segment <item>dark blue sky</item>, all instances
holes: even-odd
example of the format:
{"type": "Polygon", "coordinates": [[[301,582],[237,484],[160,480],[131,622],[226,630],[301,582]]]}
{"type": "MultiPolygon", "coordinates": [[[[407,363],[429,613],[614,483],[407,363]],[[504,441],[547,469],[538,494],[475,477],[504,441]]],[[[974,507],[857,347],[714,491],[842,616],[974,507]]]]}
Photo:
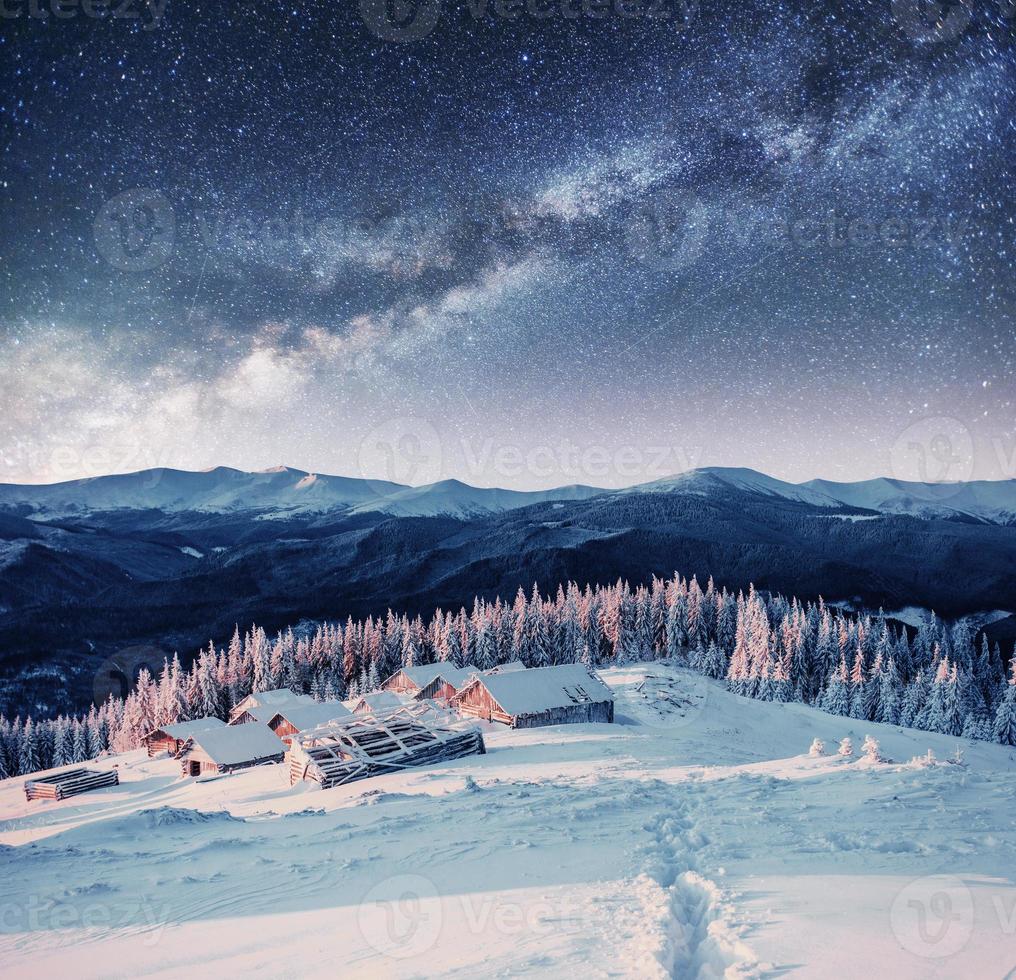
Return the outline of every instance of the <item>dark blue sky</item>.
{"type": "Polygon", "coordinates": [[[1008,5],[944,6],[935,24],[916,0],[852,4],[605,4],[571,3],[509,5],[516,19],[462,8],[418,8],[406,41],[381,39],[366,24],[400,11],[363,4],[137,6],[139,19],[40,16],[48,5],[10,2],[24,16],[0,20],[0,195],[4,225],[0,269],[0,480],[40,482],[154,465],[263,467],[284,462],[304,469],[420,482],[448,475],[479,484],[537,487],[573,481],[618,486],[704,464],[749,465],[782,477],[1014,477],[1014,68],[1008,5]]]}

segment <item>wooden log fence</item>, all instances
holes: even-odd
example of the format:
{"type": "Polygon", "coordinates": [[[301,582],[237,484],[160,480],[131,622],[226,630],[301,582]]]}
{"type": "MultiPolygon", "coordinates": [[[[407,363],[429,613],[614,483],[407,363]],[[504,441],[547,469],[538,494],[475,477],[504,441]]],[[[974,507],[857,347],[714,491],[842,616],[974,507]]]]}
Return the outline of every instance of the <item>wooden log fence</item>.
{"type": "Polygon", "coordinates": [[[27,800],[46,799],[60,800],[96,789],[108,786],[118,785],[119,781],[117,770],[97,771],[84,768],[79,768],[52,775],[26,780],[24,786],[27,800]]]}
{"type": "Polygon", "coordinates": [[[289,759],[291,785],[302,779],[317,780],[325,789],[387,772],[439,763],[472,754],[486,754],[481,730],[474,727],[456,729],[426,723],[408,707],[379,716],[361,715],[320,726],[294,736],[289,759]]]}

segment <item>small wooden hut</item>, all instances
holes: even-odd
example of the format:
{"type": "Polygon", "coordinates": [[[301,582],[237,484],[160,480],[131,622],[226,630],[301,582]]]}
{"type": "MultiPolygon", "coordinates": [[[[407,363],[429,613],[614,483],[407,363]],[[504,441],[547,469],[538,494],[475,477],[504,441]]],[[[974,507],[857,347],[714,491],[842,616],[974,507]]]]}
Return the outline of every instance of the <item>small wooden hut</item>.
{"type": "Polygon", "coordinates": [[[290,745],[292,735],[303,730],[315,728],[330,721],[350,716],[351,712],[341,701],[312,702],[311,704],[293,703],[275,712],[268,722],[268,726],[287,747],[290,745]]]}
{"type": "Polygon", "coordinates": [[[418,715],[423,709],[412,704],[385,716],[357,715],[294,735],[288,756],[291,784],[303,779],[316,781],[326,788],[385,773],[443,762],[471,754],[485,754],[483,735],[477,727],[455,728],[425,723],[418,715]]]}
{"type": "Polygon", "coordinates": [[[381,686],[384,690],[414,698],[447,701],[453,697],[459,688],[476,672],[476,668],[471,666],[460,668],[446,662],[435,663],[402,668],[386,680],[381,686]]]}
{"type": "Polygon", "coordinates": [[[250,694],[239,702],[230,713],[229,725],[256,723],[267,724],[277,711],[296,704],[315,704],[314,699],[307,695],[300,695],[286,688],[250,694]]]}
{"type": "Polygon", "coordinates": [[[183,776],[197,776],[202,774],[230,772],[265,763],[281,762],[285,754],[285,747],[267,725],[256,723],[246,723],[198,732],[189,737],[176,757],[180,760],[183,776]]]}
{"type": "Polygon", "coordinates": [[[83,768],[75,768],[44,776],[34,777],[25,781],[24,787],[27,800],[45,799],[60,800],[99,788],[118,785],[119,779],[116,769],[100,771],[83,768]]]}
{"type": "Polygon", "coordinates": [[[153,757],[163,752],[167,752],[172,756],[176,756],[188,738],[194,733],[214,728],[224,727],[224,723],[221,719],[214,717],[207,717],[168,725],[150,731],[143,739],[147,749],[149,757],[153,757]]]}
{"type": "Polygon", "coordinates": [[[613,693],[602,681],[580,663],[476,676],[452,699],[450,707],[461,714],[506,724],[513,728],[526,728],[569,723],[612,722],[614,711],[613,693]]]}

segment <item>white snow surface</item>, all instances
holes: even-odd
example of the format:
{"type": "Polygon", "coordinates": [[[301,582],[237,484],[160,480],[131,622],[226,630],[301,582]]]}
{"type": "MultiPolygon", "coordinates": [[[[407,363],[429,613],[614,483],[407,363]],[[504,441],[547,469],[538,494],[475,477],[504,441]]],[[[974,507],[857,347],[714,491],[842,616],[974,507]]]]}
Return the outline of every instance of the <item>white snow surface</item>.
{"type": "Polygon", "coordinates": [[[775,705],[741,699],[701,676],[659,663],[602,672],[616,696],[616,723],[512,731],[487,725],[488,754],[324,790],[302,783],[290,788],[284,765],[265,766],[212,780],[181,779],[176,763],[137,752],[92,764],[119,766],[121,784],[61,802],[25,802],[22,778],[0,783],[0,963],[4,977],[424,977],[531,976],[544,977],[1005,977],[1016,965],[1016,753],[1001,747],[834,717],[800,705],[775,705]],[[814,738],[833,748],[848,735],[858,747],[869,732],[879,740],[886,763],[807,754],[814,738]],[[939,761],[909,761],[932,748],[939,761]],[[947,763],[960,747],[966,764],[947,763]]]}

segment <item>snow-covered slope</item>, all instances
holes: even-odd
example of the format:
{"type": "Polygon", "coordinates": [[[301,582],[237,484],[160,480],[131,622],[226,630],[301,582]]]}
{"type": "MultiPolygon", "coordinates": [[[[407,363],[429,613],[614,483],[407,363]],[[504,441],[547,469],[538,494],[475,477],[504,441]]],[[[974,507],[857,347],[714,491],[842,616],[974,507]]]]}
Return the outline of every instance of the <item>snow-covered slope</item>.
{"type": "Polygon", "coordinates": [[[109,510],[124,508],[139,509],[221,511],[268,508],[318,510],[352,506],[404,489],[400,484],[311,474],[287,467],[277,467],[263,472],[244,472],[223,466],[208,471],[194,472],[165,468],[44,485],[0,485],[0,505],[25,504],[35,509],[56,513],[109,510]]]}
{"type": "Polygon", "coordinates": [[[476,488],[456,480],[447,480],[418,487],[407,487],[383,497],[377,497],[355,507],[353,512],[381,511],[400,516],[414,516],[444,514],[467,515],[511,510],[550,500],[570,500],[583,499],[605,492],[596,488],[577,485],[567,486],[546,491],[516,491],[497,488],[476,488]]]}
{"type": "Polygon", "coordinates": [[[489,727],[487,755],[326,790],[288,786],[284,767],[275,765],[205,782],[180,779],[176,763],[139,754],[119,758],[122,785],[59,803],[26,803],[19,779],[0,784],[0,958],[5,978],[47,976],[341,976],[346,977],[605,976],[1001,977],[1014,967],[1016,831],[1013,803],[1014,753],[1001,747],[857,722],[806,708],[742,700],[702,677],[657,663],[603,672],[617,696],[616,724],[567,726],[515,732],[489,727]],[[870,731],[893,763],[806,754],[813,737],[832,747],[847,735],[858,745],[870,731]],[[946,763],[958,747],[967,753],[964,766],[946,763]],[[931,748],[938,762],[910,762],[931,748]]]}

